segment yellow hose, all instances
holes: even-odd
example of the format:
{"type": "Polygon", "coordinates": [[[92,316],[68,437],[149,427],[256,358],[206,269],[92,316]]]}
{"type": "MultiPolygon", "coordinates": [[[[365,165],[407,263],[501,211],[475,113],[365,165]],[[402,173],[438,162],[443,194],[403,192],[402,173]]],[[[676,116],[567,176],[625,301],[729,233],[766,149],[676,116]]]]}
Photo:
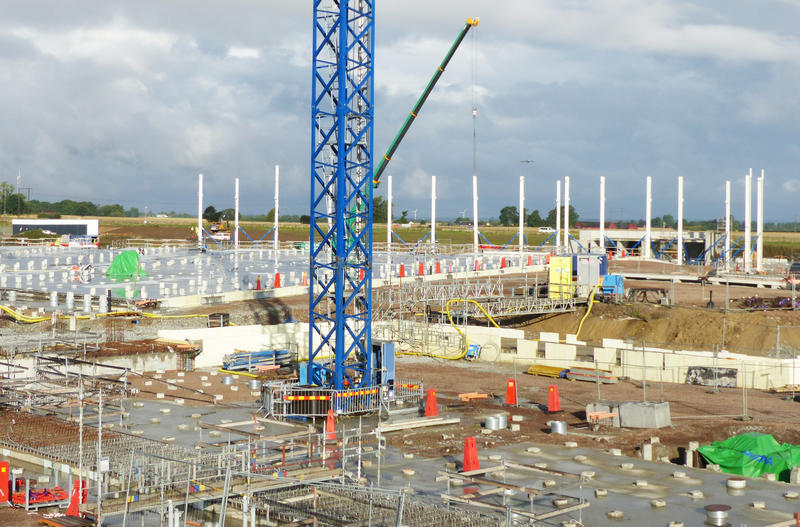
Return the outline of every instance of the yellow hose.
{"type": "Polygon", "coordinates": [[[227,374],[230,374],[256,378],[258,377],[258,375],[244,372],[234,371],[228,370],[221,368],[219,368],[219,372],[227,374]]]}
{"type": "MultiPolygon", "coordinates": [[[[105,313],[98,313],[94,315],[97,318],[113,316],[139,316],[154,319],[179,319],[184,318],[207,317],[207,315],[199,314],[177,315],[163,315],[148,313],[144,313],[137,311],[113,311],[105,313]]],[[[51,316],[34,317],[25,315],[7,306],[0,305],[0,310],[8,314],[16,321],[28,324],[46,322],[51,320],[51,316]]],[[[78,320],[88,320],[93,318],[89,315],[74,316],[78,320]]],[[[66,320],[72,317],[69,315],[59,315],[59,320],[66,320]]]]}
{"type": "Polygon", "coordinates": [[[423,356],[448,360],[458,360],[466,356],[469,348],[469,342],[466,335],[453,321],[450,311],[450,303],[471,303],[477,306],[494,326],[499,329],[501,328],[479,303],[471,299],[452,299],[447,302],[445,309],[449,322],[464,339],[465,341],[465,348],[460,354],[454,357],[427,353],[415,352],[397,352],[396,355],[404,355],[423,356]]]}
{"type": "Polygon", "coordinates": [[[584,322],[588,317],[592,309],[594,303],[598,303],[594,299],[595,294],[597,290],[601,284],[597,284],[593,289],[591,294],[588,300],[588,304],[587,311],[582,318],[576,333],[576,340],[578,339],[584,322]]]}

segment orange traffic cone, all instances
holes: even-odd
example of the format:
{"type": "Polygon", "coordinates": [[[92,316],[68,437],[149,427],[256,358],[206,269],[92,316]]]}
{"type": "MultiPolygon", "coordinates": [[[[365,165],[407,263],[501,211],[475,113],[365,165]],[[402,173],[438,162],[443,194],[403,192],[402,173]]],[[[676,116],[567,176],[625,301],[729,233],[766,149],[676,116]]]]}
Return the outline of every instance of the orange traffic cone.
{"type": "Polygon", "coordinates": [[[477,452],[477,446],[475,437],[467,437],[465,440],[465,446],[462,467],[462,472],[468,472],[481,469],[480,468],[477,452]]]}
{"type": "Polygon", "coordinates": [[[515,381],[512,379],[507,380],[507,390],[506,395],[505,404],[509,406],[513,405],[517,405],[517,394],[515,381]]]}
{"type": "Polygon", "coordinates": [[[533,260],[531,255],[528,255],[528,261],[527,265],[529,266],[533,265],[533,260]]]}
{"type": "Polygon", "coordinates": [[[418,276],[422,276],[425,274],[424,271],[424,266],[423,262],[419,262],[418,269],[418,276]]]}
{"type": "Polygon", "coordinates": [[[548,405],[547,410],[549,413],[558,412],[562,411],[559,398],[558,389],[556,385],[550,385],[548,392],[548,405]]]}
{"type": "Polygon", "coordinates": [[[454,264],[452,260],[449,263],[449,272],[452,273],[454,268],[454,264]]]}
{"type": "Polygon", "coordinates": [[[441,274],[441,263],[440,261],[436,261],[435,269],[435,273],[437,274],[441,274]]]}
{"type": "Polygon", "coordinates": [[[501,258],[500,269],[505,269],[506,267],[506,258],[504,257],[501,258]]]}
{"type": "Polygon", "coordinates": [[[325,428],[326,438],[327,441],[335,441],[336,439],[335,419],[333,410],[329,408],[327,415],[325,428]]]}
{"type": "Polygon", "coordinates": [[[261,279],[260,275],[257,275],[256,288],[254,289],[259,290],[261,290],[262,289],[261,284],[261,279]]]}
{"type": "Polygon", "coordinates": [[[308,283],[307,274],[304,272],[303,271],[302,277],[301,286],[306,286],[306,288],[309,284],[308,283]]]}
{"type": "Polygon", "coordinates": [[[438,416],[438,408],[435,390],[431,389],[427,392],[425,411],[424,416],[427,417],[433,417],[438,416]]]}
{"type": "Polygon", "coordinates": [[[400,264],[399,277],[401,278],[406,276],[405,272],[405,268],[404,264],[400,264]]]}
{"type": "Polygon", "coordinates": [[[276,272],[275,274],[273,287],[276,288],[280,288],[281,286],[281,282],[280,273],[278,273],[276,272]]]}

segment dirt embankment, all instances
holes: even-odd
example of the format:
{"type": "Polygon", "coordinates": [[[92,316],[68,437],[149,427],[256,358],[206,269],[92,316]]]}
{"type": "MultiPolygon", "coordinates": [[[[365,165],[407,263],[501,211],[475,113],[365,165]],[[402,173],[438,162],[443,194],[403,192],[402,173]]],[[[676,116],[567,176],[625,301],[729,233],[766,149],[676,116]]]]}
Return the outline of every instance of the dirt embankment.
{"type": "MultiPolygon", "coordinates": [[[[774,356],[779,345],[781,355],[800,350],[800,311],[725,311],[694,307],[674,307],[643,304],[620,305],[608,304],[595,304],[589,316],[584,323],[579,336],[580,340],[599,345],[604,338],[630,339],[639,346],[643,341],[648,345],[675,348],[712,350],[715,346],[732,351],[762,355],[774,356]]],[[[587,309],[581,308],[577,312],[547,317],[517,326],[525,330],[526,338],[536,338],[539,332],[575,333],[587,309]]]]}

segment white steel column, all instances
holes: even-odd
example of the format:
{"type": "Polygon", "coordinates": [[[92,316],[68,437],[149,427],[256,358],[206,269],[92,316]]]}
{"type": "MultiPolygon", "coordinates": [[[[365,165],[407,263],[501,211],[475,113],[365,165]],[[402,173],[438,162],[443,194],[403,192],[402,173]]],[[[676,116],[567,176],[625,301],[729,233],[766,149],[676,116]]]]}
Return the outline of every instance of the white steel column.
{"type": "Polygon", "coordinates": [[[555,240],[554,245],[556,248],[560,247],[561,239],[560,240],[561,232],[560,218],[561,212],[561,180],[558,180],[556,187],[556,204],[555,211],[556,217],[555,236],[555,240]]]}
{"type": "Polygon", "coordinates": [[[730,252],[731,248],[731,227],[730,223],[731,209],[731,184],[730,180],[726,180],[725,189],[725,239],[724,252],[725,270],[730,272],[730,262],[731,256],[730,252]]]}
{"type": "Polygon", "coordinates": [[[478,247],[479,243],[478,236],[478,194],[477,175],[473,175],[473,249],[476,254],[478,253],[478,247]]]}
{"type": "Polygon", "coordinates": [[[274,209],[274,220],[273,243],[273,249],[277,250],[279,246],[279,165],[275,165],[275,186],[274,209]]]}
{"type": "Polygon", "coordinates": [[[387,252],[389,275],[391,278],[392,274],[392,232],[392,176],[387,174],[387,252]]]}
{"type": "Polygon", "coordinates": [[[751,209],[752,179],[752,168],[745,177],[745,233],[744,248],[742,252],[744,263],[744,273],[751,273],[751,233],[752,213],[751,209]]]}
{"type": "Polygon", "coordinates": [[[203,175],[198,173],[198,208],[197,225],[198,247],[202,248],[203,246],[203,201],[203,175]]]}
{"type": "Polygon", "coordinates": [[[763,200],[764,194],[765,172],[762,168],[761,176],[758,178],[757,185],[757,232],[756,267],[757,272],[763,272],[763,200]]]}
{"type": "Polygon", "coordinates": [[[237,252],[239,249],[239,207],[240,203],[239,198],[239,178],[235,178],[235,206],[234,221],[235,225],[234,228],[234,248],[237,252]]]}
{"type": "Polygon", "coordinates": [[[651,226],[652,204],[652,176],[646,176],[646,212],[645,223],[646,221],[645,229],[646,229],[644,241],[644,247],[641,253],[644,258],[651,258],[651,226]]]}
{"type": "Polygon", "coordinates": [[[605,206],[605,176],[600,176],[600,209],[599,232],[599,239],[598,243],[601,253],[605,253],[605,206]]]}
{"type": "Polygon", "coordinates": [[[569,249],[570,245],[569,240],[569,217],[570,195],[570,183],[569,176],[565,176],[564,181],[564,209],[563,216],[564,232],[563,243],[565,248],[569,249]]]}
{"type": "Polygon", "coordinates": [[[436,199],[437,198],[436,191],[436,176],[432,174],[431,179],[431,234],[430,241],[431,245],[436,244],[436,199]]]}
{"type": "Polygon", "coordinates": [[[684,180],[683,176],[679,176],[678,181],[678,203],[677,236],[677,261],[679,265],[683,265],[684,261],[683,246],[683,216],[684,194],[684,180]]]}
{"type": "MultiPolygon", "coordinates": [[[[518,231],[520,259],[522,255],[524,248],[524,203],[525,199],[524,192],[524,186],[525,180],[524,176],[520,176],[519,187],[519,233],[518,231]]],[[[520,265],[524,265],[522,262],[520,265]]]]}

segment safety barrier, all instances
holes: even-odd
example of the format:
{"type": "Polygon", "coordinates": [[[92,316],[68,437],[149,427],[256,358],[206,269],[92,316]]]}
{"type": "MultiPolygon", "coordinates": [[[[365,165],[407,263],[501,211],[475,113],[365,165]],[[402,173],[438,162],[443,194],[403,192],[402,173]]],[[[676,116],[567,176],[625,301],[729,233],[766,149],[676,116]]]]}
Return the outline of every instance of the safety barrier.
{"type": "Polygon", "coordinates": [[[387,385],[339,390],[277,382],[265,384],[263,392],[263,405],[267,414],[276,417],[302,416],[309,417],[325,417],[330,409],[337,415],[350,415],[377,412],[380,408],[400,404],[414,404],[422,400],[424,389],[422,381],[395,381],[393,385],[387,385]]]}

